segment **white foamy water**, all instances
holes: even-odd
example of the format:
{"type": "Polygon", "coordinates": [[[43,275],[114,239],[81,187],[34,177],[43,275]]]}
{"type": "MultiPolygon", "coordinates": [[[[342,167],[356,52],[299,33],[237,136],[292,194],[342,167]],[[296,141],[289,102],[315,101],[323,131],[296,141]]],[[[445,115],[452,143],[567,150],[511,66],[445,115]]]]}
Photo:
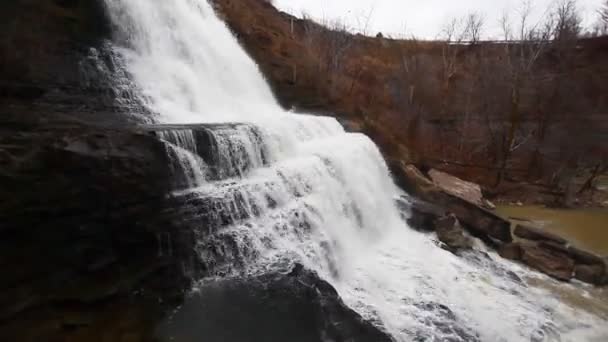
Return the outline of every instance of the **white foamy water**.
{"type": "Polygon", "coordinates": [[[153,114],[144,121],[162,123],[247,123],[243,125],[215,127],[208,132],[215,144],[213,165],[204,161],[194,133],[190,130],[160,132],[159,136],[173,145],[170,154],[176,167],[189,181],[176,195],[199,199],[212,210],[198,214],[207,222],[201,229],[200,254],[203,261],[214,260],[213,268],[221,274],[235,272],[233,263],[240,263],[244,269],[253,272],[296,260],[317,271],[337,288],[347,304],[388,331],[399,341],[456,341],[474,338],[485,341],[605,341],[608,337],[605,320],[561,303],[549,292],[529,286],[516,278],[536,275],[493,256],[459,258],[435,246],[432,237],[411,231],[401,219],[393,200],[398,192],[391,180],[385,163],[375,145],[362,134],[346,134],[335,119],[287,113],[279,107],[262,75],[205,0],[106,0],[116,31],[115,45],[139,91],[139,98],[153,114]]]}

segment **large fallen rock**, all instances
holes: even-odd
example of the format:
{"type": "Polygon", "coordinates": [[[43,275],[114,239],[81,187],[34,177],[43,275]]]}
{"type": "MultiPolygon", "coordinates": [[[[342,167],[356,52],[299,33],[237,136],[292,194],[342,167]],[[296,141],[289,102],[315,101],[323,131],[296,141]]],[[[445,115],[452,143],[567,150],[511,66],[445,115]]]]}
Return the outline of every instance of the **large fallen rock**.
{"type": "Polygon", "coordinates": [[[407,220],[408,225],[412,228],[419,231],[431,231],[435,230],[435,221],[441,217],[445,216],[447,214],[446,210],[436,205],[420,200],[414,200],[407,203],[407,207],[402,209],[402,212],[406,210],[408,215],[407,220]]]}
{"type": "Polygon", "coordinates": [[[411,195],[415,197],[431,203],[442,208],[447,212],[455,214],[459,221],[472,233],[488,242],[495,240],[508,243],[512,241],[511,230],[511,223],[490,211],[485,209],[474,203],[443,190],[420,172],[415,166],[402,163],[391,163],[391,170],[395,179],[396,183],[411,195]]]}
{"type": "Polygon", "coordinates": [[[388,162],[393,176],[398,186],[411,195],[422,200],[433,203],[440,194],[441,190],[417,168],[413,165],[404,163],[399,161],[388,162]]]}
{"type": "Polygon", "coordinates": [[[607,276],[606,267],[603,265],[582,265],[580,264],[575,266],[574,271],[574,277],[579,280],[590,284],[597,285],[603,285],[607,284],[607,276]]]}
{"type": "Polygon", "coordinates": [[[606,263],[603,258],[592,253],[573,246],[568,244],[567,249],[569,254],[578,264],[591,265],[605,265],[606,263]]]}
{"type": "Polygon", "coordinates": [[[505,244],[499,247],[498,252],[500,256],[506,259],[515,260],[521,260],[522,256],[522,250],[520,244],[516,243],[508,243],[510,244],[505,244]]]}
{"type": "Polygon", "coordinates": [[[488,209],[493,209],[496,207],[484,197],[480,185],[463,180],[447,173],[432,169],[427,173],[434,184],[444,191],[469,202],[488,209]]]}
{"type": "Polygon", "coordinates": [[[205,283],[187,299],[185,304],[160,327],[159,332],[162,341],[196,341],[247,342],[270,341],[315,342],[331,341],[340,342],[386,342],[393,341],[391,337],[345,305],[334,288],[315,273],[305,269],[301,266],[297,266],[289,273],[274,272],[260,276],[226,279],[205,283]]]}
{"type": "Polygon", "coordinates": [[[446,249],[452,252],[456,252],[460,250],[472,248],[473,244],[472,238],[463,229],[455,215],[451,214],[450,215],[442,217],[435,221],[435,229],[438,240],[444,243],[446,249]]]}
{"type": "Polygon", "coordinates": [[[574,261],[568,254],[534,244],[521,244],[521,259],[525,264],[546,274],[559,280],[566,281],[572,280],[575,265],[574,261]]]}
{"type": "Polygon", "coordinates": [[[550,241],[554,242],[558,244],[566,244],[567,240],[559,236],[546,231],[540,228],[522,225],[517,225],[513,233],[516,237],[525,239],[529,240],[540,241],[550,241]]]}

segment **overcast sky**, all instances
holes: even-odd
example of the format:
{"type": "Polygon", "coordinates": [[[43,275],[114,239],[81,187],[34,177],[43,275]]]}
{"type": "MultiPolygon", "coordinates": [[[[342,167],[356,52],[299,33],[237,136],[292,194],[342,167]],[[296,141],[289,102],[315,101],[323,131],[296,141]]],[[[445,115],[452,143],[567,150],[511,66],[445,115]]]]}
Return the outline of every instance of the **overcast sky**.
{"type": "MultiPolygon", "coordinates": [[[[504,11],[509,11],[515,16],[517,10],[520,6],[522,0],[370,0],[274,0],[275,5],[285,11],[300,17],[304,10],[309,15],[319,20],[330,20],[339,19],[349,25],[352,29],[361,31],[365,26],[366,18],[371,13],[368,28],[368,34],[382,32],[386,35],[390,35],[400,37],[413,35],[419,38],[433,39],[438,37],[443,24],[453,17],[461,17],[472,11],[480,13],[485,18],[485,38],[498,38],[500,31],[498,21],[504,11]]],[[[597,19],[596,11],[604,0],[578,0],[586,27],[590,25],[597,19]]],[[[536,0],[532,2],[536,22],[546,13],[546,9],[552,5],[556,0],[536,0]]]]}

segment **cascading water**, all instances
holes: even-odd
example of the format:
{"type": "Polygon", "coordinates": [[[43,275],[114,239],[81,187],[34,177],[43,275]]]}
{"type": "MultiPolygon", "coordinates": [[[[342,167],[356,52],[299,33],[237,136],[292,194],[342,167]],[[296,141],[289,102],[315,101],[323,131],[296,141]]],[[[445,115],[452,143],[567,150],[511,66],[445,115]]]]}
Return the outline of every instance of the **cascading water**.
{"type": "Polygon", "coordinates": [[[287,113],[279,107],[258,69],[205,0],[105,0],[116,30],[115,49],[123,59],[144,103],[151,113],[140,121],[170,125],[158,129],[159,136],[170,144],[174,168],[186,176],[175,196],[183,196],[189,204],[187,217],[195,217],[205,223],[199,248],[202,259],[219,274],[259,271],[296,260],[313,269],[332,283],[350,306],[391,333],[398,340],[462,340],[466,336],[475,336],[484,341],[515,341],[590,340],[607,336],[602,319],[566,306],[542,289],[529,287],[509,274],[513,272],[526,277],[540,277],[500,259],[459,258],[437,247],[430,237],[411,231],[402,220],[393,200],[397,193],[381,155],[373,143],[363,135],[345,133],[335,119],[287,113]],[[186,127],[176,129],[169,124],[204,123],[217,125],[203,133],[186,127]]]}

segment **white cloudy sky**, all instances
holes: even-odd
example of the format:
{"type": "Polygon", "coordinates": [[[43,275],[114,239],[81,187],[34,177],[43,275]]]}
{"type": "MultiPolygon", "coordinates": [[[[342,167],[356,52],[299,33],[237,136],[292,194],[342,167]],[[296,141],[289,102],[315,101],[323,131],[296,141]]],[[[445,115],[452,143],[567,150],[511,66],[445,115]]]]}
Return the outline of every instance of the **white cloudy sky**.
{"type": "MultiPolygon", "coordinates": [[[[362,30],[368,14],[372,13],[369,23],[369,34],[380,32],[394,36],[413,35],[420,38],[436,38],[441,30],[442,25],[451,17],[461,17],[472,11],[482,14],[485,19],[485,38],[495,38],[499,36],[499,29],[498,20],[504,11],[511,11],[514,17],[517,10],[520,6],[522,0],[354,0],[274,0],[275,5],[282,10],[300,16],[304,10],[309,15],[320,20],[326,19],[330,20],[339,19],[347,24],[354,30],[362,30]]],[[[585,25],[590,25],[597,19],[596,11],[604,0],[578,0],[579,6],[583,15],[585,25]]],[[[552,5],[556,0],[535,0],[532,7],[537,21],[546,13],[546,9],[552,5]]]]}

